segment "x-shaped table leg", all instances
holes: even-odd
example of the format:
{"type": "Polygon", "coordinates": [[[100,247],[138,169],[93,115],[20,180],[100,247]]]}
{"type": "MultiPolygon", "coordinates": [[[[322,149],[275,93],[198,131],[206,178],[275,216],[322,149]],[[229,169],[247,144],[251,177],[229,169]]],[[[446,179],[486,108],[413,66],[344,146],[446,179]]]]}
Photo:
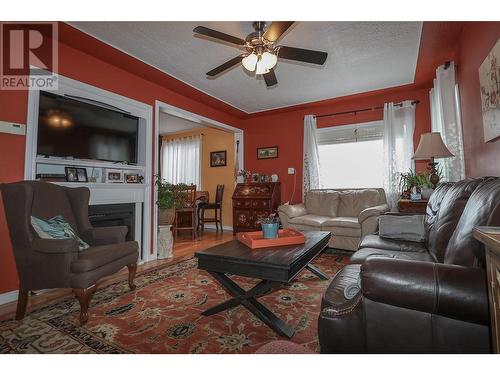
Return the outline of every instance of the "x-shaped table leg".
{"type": "Polygon", "coordinates": [[[224,302],[203,312],[202,315],[208,316],[237,306],[241,304],[271,328],[281,335],[290,338],[294,335],[294,330],[258,301],[257,298],[271,292],[273,288],[281,283],[265,280],[263,280],[251,289],[246,291],[236,284],[236,283],[223,273],[208,271],[221,285],[225,287],[234,298],[224,302]]]}

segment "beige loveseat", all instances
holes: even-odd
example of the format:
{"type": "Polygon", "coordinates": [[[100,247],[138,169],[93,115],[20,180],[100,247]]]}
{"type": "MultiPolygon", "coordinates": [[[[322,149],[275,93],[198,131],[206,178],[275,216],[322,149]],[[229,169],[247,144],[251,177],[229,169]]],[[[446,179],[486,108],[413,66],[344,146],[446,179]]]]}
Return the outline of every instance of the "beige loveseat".
{"type": "Polygon", "coordinates": [[[329,231],[333,234],[328,247],[354,251],[358,249],[359,240],[365,235],[374,233],[377,228],[377,217],[389,210],[384,190],[380,188],[372,188],[368,189],[335,189],[313,190],[306,193],[304,204],[282,205],[278,208],[279,217],[284,228],[290,228],[300,230],[318,230],[329,231]]]}

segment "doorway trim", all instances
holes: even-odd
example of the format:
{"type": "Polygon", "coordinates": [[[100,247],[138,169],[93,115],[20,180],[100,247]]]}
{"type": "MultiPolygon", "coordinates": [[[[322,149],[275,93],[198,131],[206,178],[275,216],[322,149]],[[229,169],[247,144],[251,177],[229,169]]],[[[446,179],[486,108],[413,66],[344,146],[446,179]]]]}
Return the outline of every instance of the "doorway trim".
{"type": "MultiPolygon", "coordinates": [[[[238,170],[244,169],[244,131],[234,126],[188,111],[166,103],[159,100],[155,100],[154,115],[154,153],[153,157],[154,163],[154,175],[159,174],[159,150],[160,118],[160,112],[175,116],[210,127],[233,133],[234,135],[234,150],[239,141],[238,164],[238,170]]],[[[148,260],[153,260],[157,258],[157,239],[158,213],[156,209],[153,209],[153,242],[148,260]]],[[[153,188],[153,206],[157,200],[157,191],[153,188]]]]}

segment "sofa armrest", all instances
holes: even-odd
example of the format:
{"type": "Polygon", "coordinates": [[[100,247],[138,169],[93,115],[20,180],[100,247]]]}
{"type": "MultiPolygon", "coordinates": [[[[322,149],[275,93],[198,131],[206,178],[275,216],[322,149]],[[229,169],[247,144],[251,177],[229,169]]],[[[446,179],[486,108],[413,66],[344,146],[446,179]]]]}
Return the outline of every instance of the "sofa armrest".
{"type": "Polygon", "coordinates": [[[392,259],[372,258],[365,261],[361,268],[361,283],[363,297],[378,302],[428,313],[441,315],[454,319],[485,325],[489,325],[489,316],[487,294],[486,273],[481,269],[427,262],[392,259]]]}
{"type": "Polygon", "coordinates": [[[90,229],[85,232],[85,236],[92,244],[96,246],[101,245],[107,245],[125,242],[128,229],[126,226],[112,226],[108,227],[95,227],[90,229]]]}
{"type": "Polygon", "coordinates": [[[78,243],[75,239],[69,238],[67,239],[36,239],[32,241],[32,245],[33,249],[40,253],[49,254],[61,254],[75,252],[73,253],[78,253],[79,249],[78,247],[78,243]]]}
{"type": "Polygon", "coordinates": [[[379,216],[385,213],[389,210],[389,208],[387,204],[383,204],[376,206],[367,208],[363,210],[359,213],[358,218],[359,223],[363,223],[364,221],[370,217],[375,216],[379,216]]]}
{"type": "Polygon", "coordinates": [[[281,205],[278,208],[278,213],[282,213],[288,217],[290,219],[294,218],[295,217],[302,216],[307,214],[307,211],[304,204],[300,203],[302,204],[298,204],[290,205],[289,204],[281,205]]]}

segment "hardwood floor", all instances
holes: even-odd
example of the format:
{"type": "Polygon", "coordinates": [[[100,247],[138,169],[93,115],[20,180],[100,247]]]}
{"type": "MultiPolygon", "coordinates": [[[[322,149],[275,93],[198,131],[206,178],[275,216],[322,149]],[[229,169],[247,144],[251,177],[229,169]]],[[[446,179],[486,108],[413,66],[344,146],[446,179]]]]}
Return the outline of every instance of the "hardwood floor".
{"type": "MultiPolygon", "coordinates": [[[[155,260],[142,264],[137,267],[137,275],[168,265],[173,264],[192,257],[196,251],[211,247],[234,239],[232,231],[226,231],[222,233],[209,230],[205,230],[204,234],[200,234],[197,240],[193,241],[189,232],[180,234],[174,243],[173,250],[173,257],[168,259],[159,260],[155,260]]],[[[71,289],[55,289],[41,293],[31,294],[28,300],[27,315],[33,310],[45,305],[58,302],[73,296],[71,289]]],[[[120,280],[126,280],[128,273],[127,267],[117,273],[102,279],[97,284],[97,288],[101,288],[120,280]]],[[[0,321],[14,317],[16,308],[16,301],[6,304],[0,306],[0,321]]]]}

